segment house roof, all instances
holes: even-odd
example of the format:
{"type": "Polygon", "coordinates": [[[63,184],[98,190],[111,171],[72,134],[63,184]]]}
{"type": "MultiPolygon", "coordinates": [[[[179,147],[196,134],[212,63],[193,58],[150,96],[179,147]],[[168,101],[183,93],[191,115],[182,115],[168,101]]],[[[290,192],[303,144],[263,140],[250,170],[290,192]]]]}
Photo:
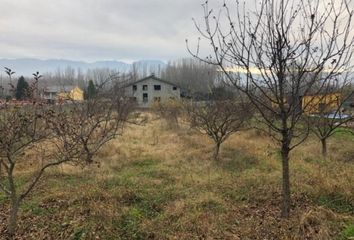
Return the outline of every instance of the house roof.
{"type": "Polygon", "coordinates": [[[61,92],[68,92],[72,90],[78,86],[68,86],[70,85],[64,86],[60,86],[60,85],[58,86],[50,86],[45,88],[45,91],[48,92],[52,92],[56,93],[61,92]]]}
{"type": "Polygon", "coordinates": [[[179,85],[168,81],[157,77],[155,75],[151,75],[146,77],[133,82],[127,83],[127,84],[123,86],[126,87],[145,81],[151,79],[165,83],[173,86],[180,87],[179,85]]]}

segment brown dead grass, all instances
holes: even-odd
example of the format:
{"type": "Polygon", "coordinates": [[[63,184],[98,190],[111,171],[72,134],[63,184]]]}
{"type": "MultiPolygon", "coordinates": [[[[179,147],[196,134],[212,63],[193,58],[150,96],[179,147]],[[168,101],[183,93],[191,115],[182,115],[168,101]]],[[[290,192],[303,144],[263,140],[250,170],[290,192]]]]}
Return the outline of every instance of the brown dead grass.
{"type": "MultiPolygon", "coordinates": [[[[280,218],[281,190],[281,168],[278,151],[272,140],[252,130],[233,135],[222,147],[220,163],[211,162],[213,146],[208,138],[189,129],[187,125],[182,124],[179,129],[168,129],[166,124],[151,114],[145,113],[148,120],[146,124],[141,126],[134,125],[128,126],[123,136],[109,143],[98,155],[96,159],[101,164],[82,169],[69,166],[63,166],[48,172],[40,185],[22,207],[18,239],[341,239],[341,230],[354,219],[354,163],[341,158],[348,158],[345,148],[349,153],[354,143],[342,138],[330,140],[330,159],[325,160],[320,157],[319,144],[313,139],[309,139],[305,144],[294,151],[291,157],[291,172],[293,205],[291,219],[285,220],[280,218]],[[338,147],[335,141],[343,147],[338,147]]],[[[4,232],[5,220],[8,204],[0,197],[0,235],[4,232]]]]}

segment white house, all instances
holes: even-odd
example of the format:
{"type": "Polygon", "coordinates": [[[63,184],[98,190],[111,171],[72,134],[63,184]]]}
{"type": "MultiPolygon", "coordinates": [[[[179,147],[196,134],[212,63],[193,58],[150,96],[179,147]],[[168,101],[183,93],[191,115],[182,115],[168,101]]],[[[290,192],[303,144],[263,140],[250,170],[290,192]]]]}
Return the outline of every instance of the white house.
{"type": "Polygon", "coordinates": [[[153,75],[146,77],[137,81],[127,84],[124,88],[124,95],[137,102],[138,106],[143,107],[151,107],[154,102],[162,102],[171,99],[180,99],[181,90],[180,87],[175,84],[159,78],[153,75]]]}

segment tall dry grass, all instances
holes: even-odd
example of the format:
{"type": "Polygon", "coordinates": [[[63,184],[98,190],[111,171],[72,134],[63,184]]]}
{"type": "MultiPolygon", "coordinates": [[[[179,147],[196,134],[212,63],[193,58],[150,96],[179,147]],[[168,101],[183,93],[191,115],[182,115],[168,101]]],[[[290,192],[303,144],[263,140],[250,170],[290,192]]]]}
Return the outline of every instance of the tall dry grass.
{"type": "MultiPolygon", "coordinates": [[[[64,166],[48,172],[41,184],[22,209],[20,229],[20,237],[27,239],[49,238],[54,239],[341,239],[345,239],[344,231],[350,231],[350,223],[354,221],[354,162],[349,158],[353,144],[350,139],[339,137],[333,138],[329,145],[330,159],[320,158],[320,144],[312,138],[291,153],[291,174],[293,206],[292,217],[288,220],[280,219],[281,187],[281,166],[278,148],[271,139],[254,130],[238,133],[229,138],[221,148],[221,163],[212,162],[213,144],[207,137],[191,130],[187,124],[181,124],[179,129],[170,129],[166,123],[150,113],[144,113],[148,121],[143,125],[128,125],[124,135],[109,143],[95,158],[101,164],[84,168],[64,166]]],[[[3,204],[6,212],[6,201],[0,197],[3,204]]]]}

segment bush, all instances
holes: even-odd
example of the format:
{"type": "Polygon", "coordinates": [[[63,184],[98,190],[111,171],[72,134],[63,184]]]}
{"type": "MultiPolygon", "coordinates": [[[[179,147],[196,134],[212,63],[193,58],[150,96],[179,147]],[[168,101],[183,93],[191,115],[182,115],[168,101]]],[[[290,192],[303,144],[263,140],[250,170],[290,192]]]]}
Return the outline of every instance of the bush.
{"type": "Polygon", "coordinates": [[[157,113],[157,115],[165,120],[168,128],[174,129],[179,128],[179,118],[182,112],[182,105],[178,100],[172,99],[167,100],[169,101],[161,102],[155,102],[152,107],[153,111],[157,113]]]}

